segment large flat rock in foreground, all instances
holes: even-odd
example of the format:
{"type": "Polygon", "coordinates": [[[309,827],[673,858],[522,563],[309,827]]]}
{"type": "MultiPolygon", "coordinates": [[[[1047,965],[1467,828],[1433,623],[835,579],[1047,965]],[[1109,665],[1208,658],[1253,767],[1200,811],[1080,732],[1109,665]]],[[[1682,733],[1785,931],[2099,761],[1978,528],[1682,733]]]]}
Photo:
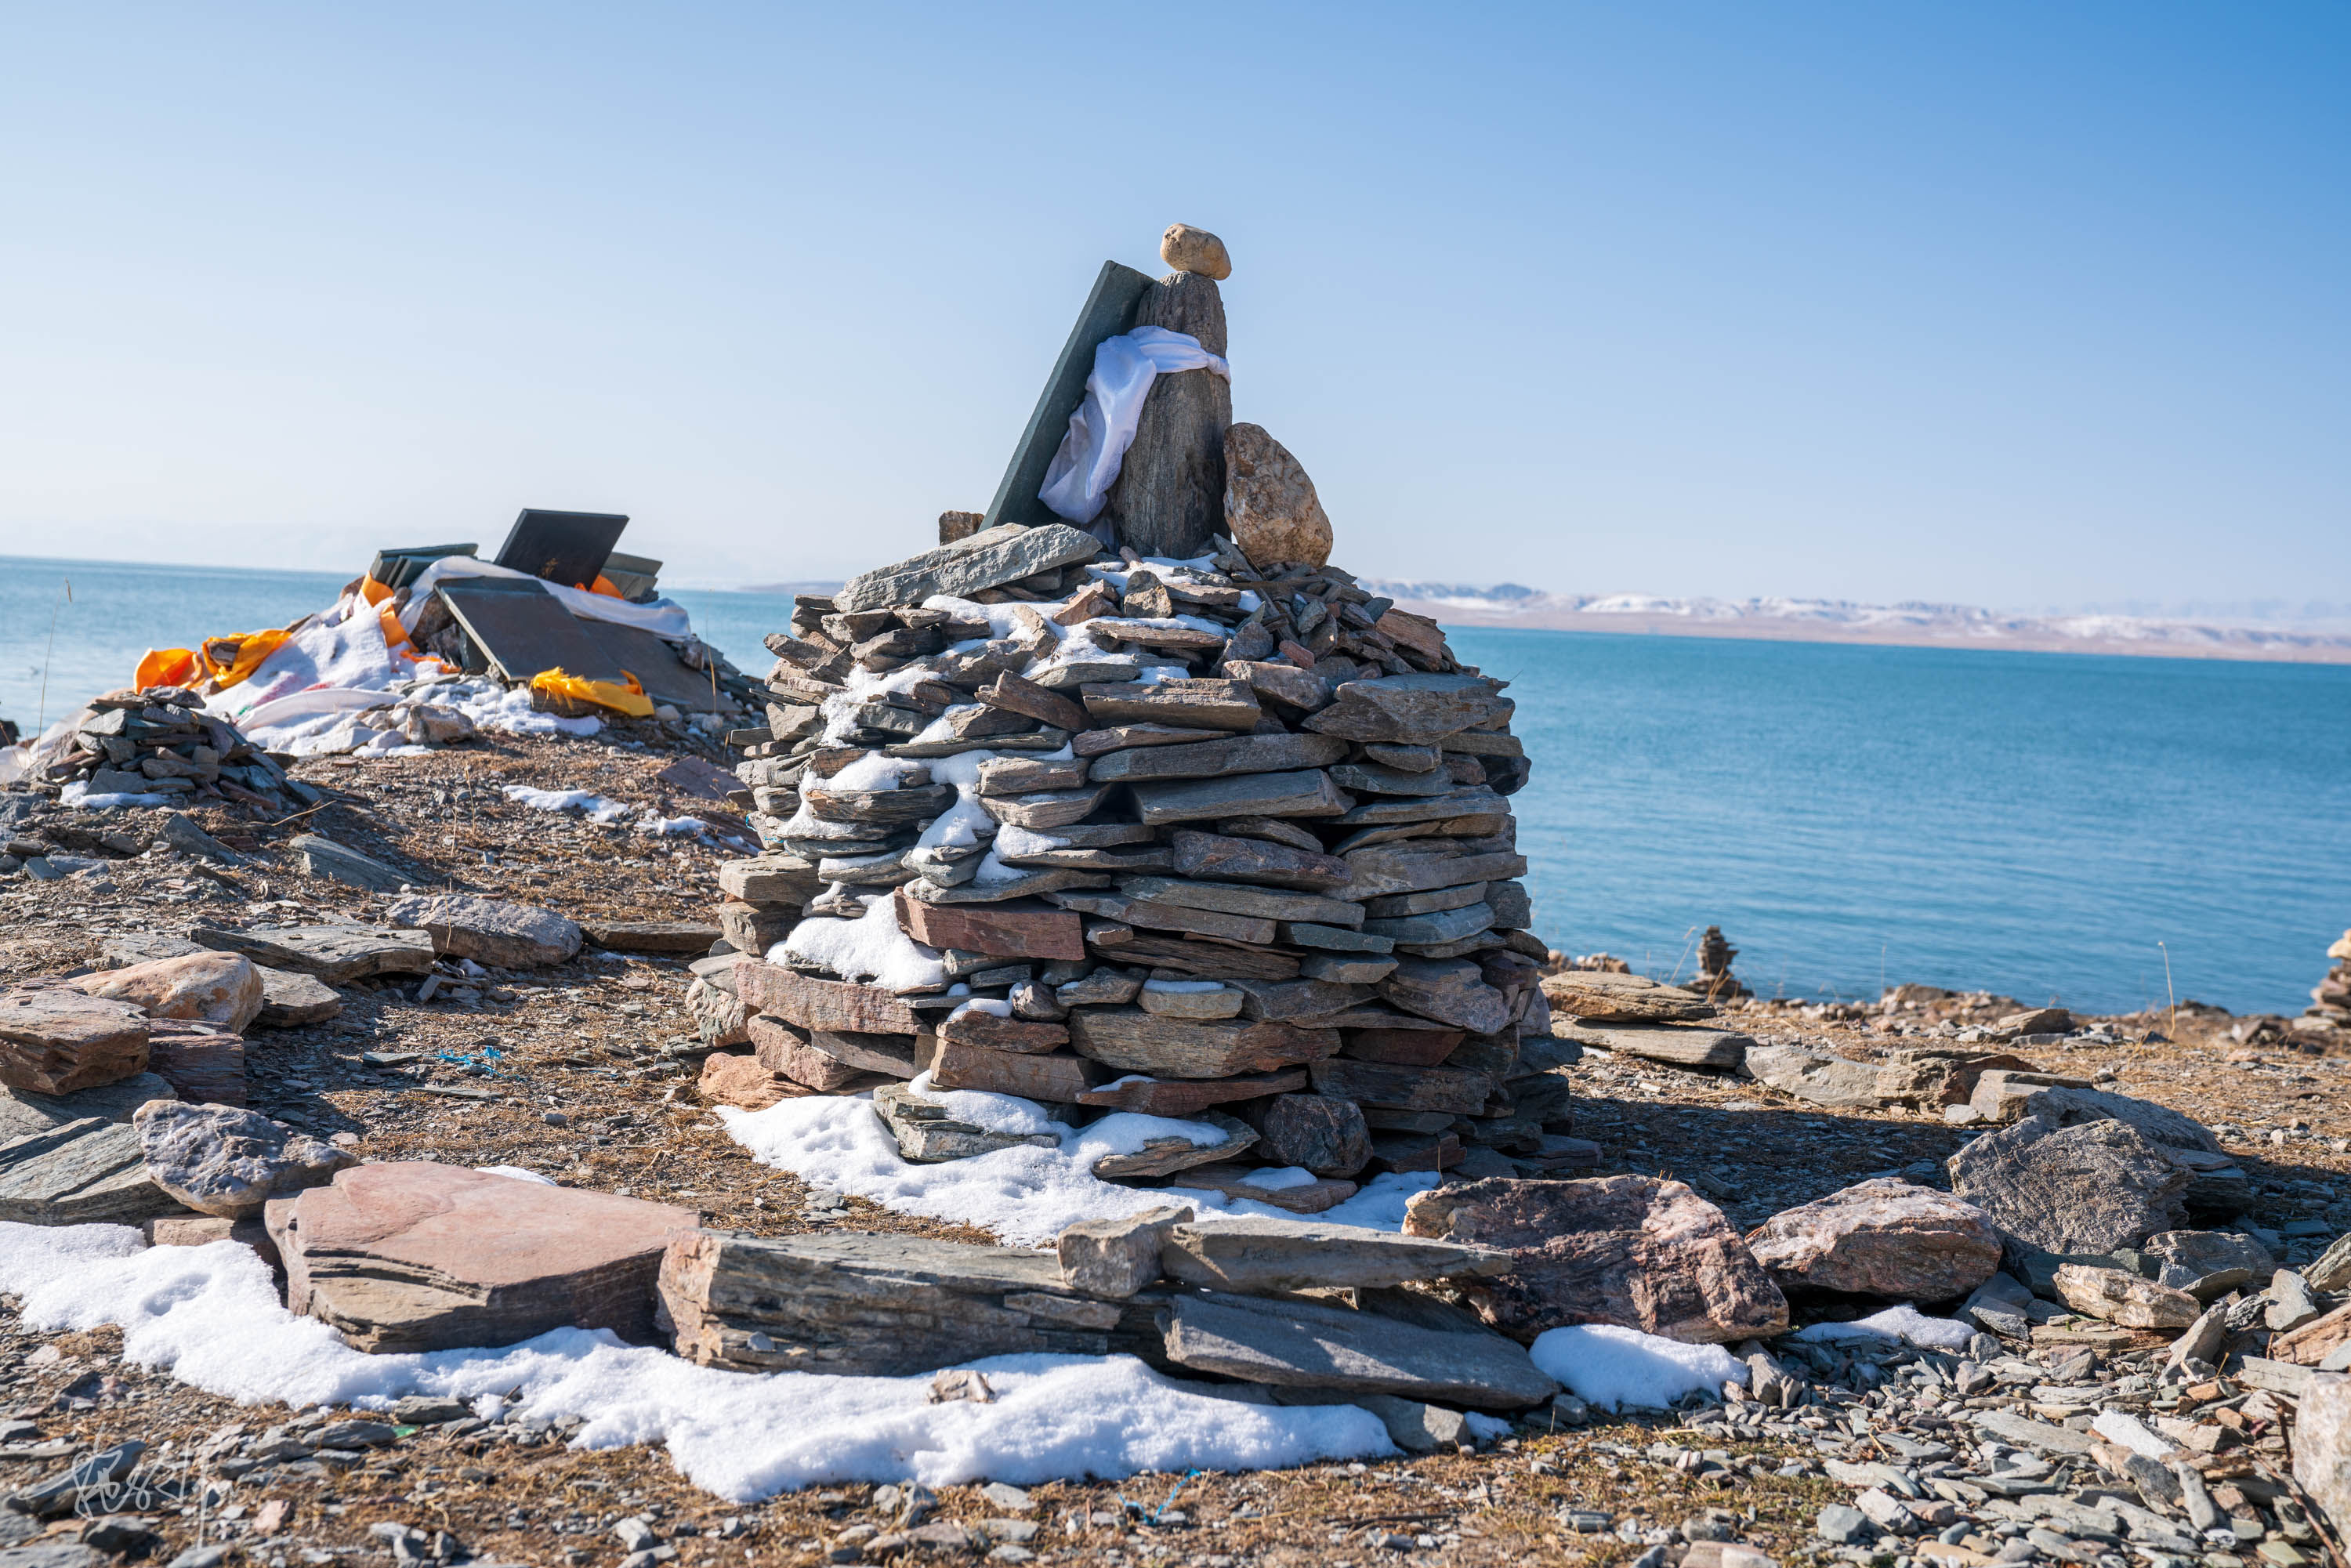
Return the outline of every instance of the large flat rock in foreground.
{"type": "Polygon", "coordinates": [[[371,1352],[408,1352],[514,1343],[559,1327],[607,1328],[639,1341],[653,1337],[654,1278],[671,1231],[696,1228],[701,1217],[692,1210],[427,1163],[384,1163],[340,1171],[331,1185],[268,1202],[266,1221],[286,1263],[289,1308],[329,1322],[354,1347],[371,1352]]]}

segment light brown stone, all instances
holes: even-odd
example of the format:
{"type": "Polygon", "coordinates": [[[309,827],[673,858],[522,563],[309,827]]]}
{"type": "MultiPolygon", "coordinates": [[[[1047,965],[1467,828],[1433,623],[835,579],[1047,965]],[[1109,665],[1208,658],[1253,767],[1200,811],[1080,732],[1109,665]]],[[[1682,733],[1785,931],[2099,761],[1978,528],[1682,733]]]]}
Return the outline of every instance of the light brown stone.
{"type": "Polygon", "coordinates": [[[1259,425],[1244,423],[1230,425],[1225,433],[1226,459],[1225,522],[1230,538],[1250,562],[1263,570],[1281,561],[1320,566],[1327,563],[1332,544],[1332,528],[1310,477],[1293,455],[1259,425]]]}
{"type": "Polygon", "coordinates": [[[785,1099],[801,1096],[810,1092],[763,1065],[754,1055],[716,1051],[705,1058],[696,1088],[705,1102],[756,1112],[785,1099]]]}
{"type": "Polygon", "coordinates": [[[266,988],[259,970],[248,958],[237,954],[204,950],[136,964],[80,977],[71,983],[88,996],[134,1002],[152,1017],[217,1023],[241,1034],[261,1012],[266,988]]]}
{"type": "Polygon", "coordinates": [[[2078,1312],[2126,1327],[2147,1329],[2183,1329],[2194,1323],[2203,1309],[2193,1296],[2119,1269],[2094,1267],[2070,1263],[2058,1266],[2054,1273],[2054,1285],[2060,1299],[2078,1312]]]}
{"type": "Polygon", "coordinates": [[[1228,250],[1221,238],[1206,230],[1180,223],[1169,225],[1163,235],[1158,252],[1165,264],[1177,271],[1196,273],[1217,281],[1228,279],[1232,272],[1228,250]]]}
{"type": "Polygon", "coordinates": [[[1056,1249],[1062,1281],[1070,1289],[1088,1295],[1121,1299],[1131,1296],[1161,1276],[1160,1251],[1168,1232],[1177,1225],[1191,1222],[1195,1211],[1190,1205],[1168,1205],[1118,1218],[1081,1221],[1067,1227],[1057,1239],[1056,1249]]]}

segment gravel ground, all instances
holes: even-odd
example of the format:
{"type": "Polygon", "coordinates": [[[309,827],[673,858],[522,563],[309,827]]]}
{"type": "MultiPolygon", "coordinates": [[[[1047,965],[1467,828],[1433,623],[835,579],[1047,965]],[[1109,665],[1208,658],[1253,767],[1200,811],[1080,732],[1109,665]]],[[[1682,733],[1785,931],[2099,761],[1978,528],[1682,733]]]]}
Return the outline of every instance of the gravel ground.
{"type": "MultiPolygon", "coordinates": [[[[340,1413],[240,1407],[123,1363],[114,1330],[49,1337],[22,1333],[11,1303],[0,1328],[0,1383],[13,1424],[0,1431],[0,1488],[29,1484],[75,1456],[137,1437],[196,1500],[121,1499],[131,1519],[94,1538],[168,1559],[202,1541],[271,1566],[393,1555],[383,1524],[411,1527],[403,1550],[540,1564],[621,1564],[634,1545],[681,1563],[855,1561],[865,1539],[916,1531],[910,1550],[1136,1563],[1592,1563],[1670,1562],[1687,1540],[1733,1539],[1780,1559],[1874,1554],[1814,1534],[1819,1511],[1854,1497],[1827,1464],[1892,1464],[1932,1507],[1938,1479],[2032,1463],[2029,1451],[1922,1459],[1885,1439],[1931,1446],[1951,1435],[1951,1413],[1991,1399],[2044,1420],[2078,1413],[2057,1373],[2104,1390],[2097,1402],[2196,1416],[2246,1405],[2243,1389],[2116,1392],[2143,1372],[2144,1346],[2037,1329],[2032,1346],[1980,1344],[1975,1356],[1836,1357],[1788,1368],[1820,1401],[1759,1416],[1750,1405],[1524,1429],[1485,1451],[1247,1475],[1146,1476],[991,1498],[965,1486],[914,1501],[847,1486],[737,1507],[686,1487],[657,1449],[570,1452],[560,1430],[426,1424],[381,1448],[255,1464],[257,1438],[291,1422],[296,1438],[340,1413]],[[1970,1359],[2005,1392],[1957,1394],[1970,1359]]],[[[724,1134],[693,1090],[684,961],[590,953],[559,967],[494,976],[475,999],[413,1001],[413,987],[352,985],[335,1021],[247,1037],[253,1106],[318,1134],[352,1134],[363,1156],[524,1166],[570,1185],[697,1206],[717,1225],[765,1234],[826,1228],[899,1231],[978,1241],[981,1234],[823,1195],[753,1163],[724,1134]]],[[[301,821],[272,823],[214,809],[197,818],[254,859],[225,872],[163,853],[119,861],[100,877],[0,880],[0,981],[90,965],[107,936],[212,922],[282,924],[371,916],[381,897],[293,873],[279,848],[291,833],[314,831],[417,873],[417,882],[541,903],[576,918],[706,919],[719,862],[743,851],[595,825],[513,803],[500,785],[583,789],[677,815],[691,803],[653,778],[674,753],[639,742],[496,740],[411,758],[305,763],[296,772],[334,797],[301,821]]],[[[2192,1004],[2174,1015],[2095,1021],[2088,1039],[2017,1048],[2042,1065],[2177,1107],[2213,1125],[2254,1179],[2257,1218],[2301,1260],[2351,1227],[2351,1128],[2340,1057],[2308,1054],[2192,1004]]],[[[1602,1167],[1687,1179],[1743,1226],[1869,1176],[1936,1167],[1966,1135],[1925,1113],[1820,1110],[1745,1082],[1593,1054],[1579,1068],[1579,1133],[1602,1145],[1602,1167]]],[[[1781,1003],[1742,1004],[1728,1020],[1754,1035],[1857,1055],[1981,1025],[2006,999],[1938,997],[1891,1014],[1781,1003]]],[[[2260,1489],[2277,1434],[2255,1418],[2243,1436],[2242,1555],[2203,1540],[2202,1568],[2288,1568],[2325,1549],[2260,1489]]],[[[1971,1504],[1954,1540],[1875,1548],[1884,1563],[2066,1557],[1971,1504]]],[[[2077,1518],[2070,1559],[2116,1568],[2157,1555],[2108,1543],[2077,1518]]],[[[39,1532],[37,1521],[5,1515],[0,1543],[39,1532]]],[[[2030,1498],[2051,1489],[2029,1474],[2008,1487],[2030,1498]]]]}

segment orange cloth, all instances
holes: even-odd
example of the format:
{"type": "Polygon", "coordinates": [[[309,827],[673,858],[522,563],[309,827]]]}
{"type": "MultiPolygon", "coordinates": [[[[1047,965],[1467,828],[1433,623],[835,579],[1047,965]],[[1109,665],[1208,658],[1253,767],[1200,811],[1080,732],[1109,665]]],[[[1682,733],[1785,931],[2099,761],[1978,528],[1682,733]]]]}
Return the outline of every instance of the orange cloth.
{"type": "Polygon", "coordinates": [[[600,572],[595,579],[592,584],[585,585],[587,591],[619,599],[624,597],[616,587],[606,576],[600,572]]]}
{"type": "Polygon", "coordinates": [[[140,687],[160,685],[191,686],[204,679],[212,682],[215,690],[225,689],[245,681],[289,638],[289,632],[279,629],[266,630],[208,639],[197,649],[149,650],[141,658],[135,679],[140,687]]]}
{"type": "Polygon", "coordinates": [[[651,717],[655,706],[644,692],[640,682],[632,673],[622,672],[627,685],[571,676],[559,667],[538,674],[530,683],[533,689],[587,702],[634,717],[651,717]]]}

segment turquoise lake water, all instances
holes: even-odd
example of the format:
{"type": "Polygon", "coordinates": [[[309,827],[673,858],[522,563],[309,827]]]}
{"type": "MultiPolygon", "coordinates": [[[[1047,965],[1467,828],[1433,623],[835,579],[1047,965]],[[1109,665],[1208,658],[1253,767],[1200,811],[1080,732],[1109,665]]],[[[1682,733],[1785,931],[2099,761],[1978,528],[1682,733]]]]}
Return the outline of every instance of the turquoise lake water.
{"type": "MultiPolygon", "coordinates": [[[[2163,1000],[2167,948],[2177,993],[2247,1010],[2300,1011],[2351,908],[2351,667],[1896,648],[1465,628],[1451,632],[1461,657],[1509,681],[1536,774],[1515,801],[1541,936],[1572,952],[1611,951],[1660,975],[1682,968],[1698,930],[1718,923],[1741,951],[1737,972],[1767,994],[1875,996],[1883,979],[1976,987],[2105,1012],[2163,1000]]],[[[143,648],[283,622],[329,602],[345,580],[329,574],[99,565],[0,558],[0,714],[31,728],[46,663],[49,718],[129,678],[143,648]],[[57,652],[44,653],[53,611],[57,652]]],[[[789,620],[788,597],[679,591],[701,633],[748,671],[767,665],[758,638],[789,620]]]]}

